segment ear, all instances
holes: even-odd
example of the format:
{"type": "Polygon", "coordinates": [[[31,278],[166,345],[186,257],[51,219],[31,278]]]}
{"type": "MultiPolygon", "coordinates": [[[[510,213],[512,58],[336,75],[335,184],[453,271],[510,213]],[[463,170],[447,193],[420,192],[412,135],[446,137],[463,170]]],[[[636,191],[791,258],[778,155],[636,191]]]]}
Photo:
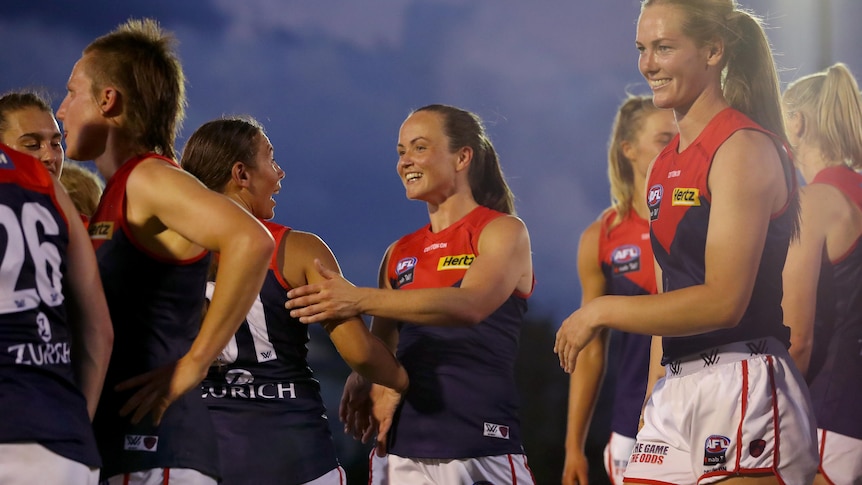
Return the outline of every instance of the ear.
{"type": "Polygon", "coordinates": [[[243,162],[237,161],[231,168],[231,182],[238,187],[243,188],[247,188],[250,184],[250,177],[248,168],[243,162]]]}
{"type": "Polygon", "coordinates": [[[623,155],[630,163],[634,164],[636,153],[634,146],[628,141],[623,141],[619,144],[623,155]]]}
{"type": "Polygon", "coordinates": [[[797,139],[802,139],[805,133],[806,127],[806,119],[804,114],[800,111],[795,111],[786,118],[786,130],[789,136],[793,136],[797,139]]]}
{"type": "Polygon", "coordinates": [[[122,105],[121,94],[118,90],[113,87],[106,87],[101,90],[98,96],[97,102],[102,113],[106,116],[115,116],[120,114],[122,105]]]}
{"type": "Polygon", "coordinates": [[[724,43],[722,39],[718,38],[709,43],[706,47],[707,49],[707,66],[722,66],[723,59],[724,55],[724,43]]]}
{"type": "Polygon", "coordinates": [[[456,171],[460,171],[468,168],[472,160],[473,156],[473,150],[470,146],[465,146],[460,149],[457,153],[458,156],[456,164],[456,171]]]}

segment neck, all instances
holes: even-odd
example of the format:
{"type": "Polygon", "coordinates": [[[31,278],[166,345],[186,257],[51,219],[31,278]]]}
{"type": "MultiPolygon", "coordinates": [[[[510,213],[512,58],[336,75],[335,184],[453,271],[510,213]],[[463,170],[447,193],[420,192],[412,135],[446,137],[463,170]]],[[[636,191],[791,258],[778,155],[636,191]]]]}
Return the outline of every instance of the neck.
{"type": "Polygon", "coordinates": [[[437,204],[427,203],[432,232],[437,233],[447,228],[465,216],[479,205],[473,198],[471,194],[458,193],[451,196],[441,203],[437,204]]]}
{"type": "Polygon", "coordinates": [[[844,165],[842,161],[831,160],[824,156],[821,150],[804,144],[801,144],[793,149],[796,160],[796,164],[806,183],[810,183],[819,172],[826,168],[834,166],[839,166],[844,165]]]}
{"type": "Polygon", "coordinates": [[[94,163],[102,176],[106,181],[110,179],[120,166],[133,157],[147,152],[147,150],[137,146],[126,138],[121,136],[116,130],[110,130],[107,137],[104,151],[94,159],[94,163]]]}
{"type": "Polygon", "coordinates": [[[685,150],[690,144],[694,142],[706,126],[717,114],[730,106],[725,99],[719,87],[705,91],[689,105],[678,108],[674,108],[674,112],[680,136],[679,152],[685,150]]]}

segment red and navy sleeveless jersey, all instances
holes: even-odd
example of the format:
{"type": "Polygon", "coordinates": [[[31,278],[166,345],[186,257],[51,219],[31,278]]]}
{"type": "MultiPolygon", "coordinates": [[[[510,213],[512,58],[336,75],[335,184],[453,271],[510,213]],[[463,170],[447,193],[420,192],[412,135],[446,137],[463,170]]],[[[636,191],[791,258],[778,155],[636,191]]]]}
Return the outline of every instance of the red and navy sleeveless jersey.
{"type": "Polygon", "coordinates": [[[69,233],[68,223],[55,195],[52,178],[40,161],[0,144],[0,239],[0,349],[0,381],[2,385],[0,396],[0,415],[5,416],[0,425],[0,443],[35,442],[64,457],[91,467],[98,467],[100,462],[83,395],[80,391],[72,369],[71,340],[64,300],[64,291],[69,233]]]}
{"type": "Polygon", "coordinates": [[[119,410],[135,390],[119,392],[114,390],[116,384],[143,373],[175,362],[188,352],[200,326],[210,254],[205,251],[195,258],[181,261],[170,260],[151,253],[134,238],[126,219],[126,184],[131,173],[145,159],[156,158],[176,167],[172,160],[150,153],[130,159],[122,165],[108,181],[99,205],[88,228],[95,249],[114,330],[114,345],[103,391],[94,423],[99,449],[103,458],[102,477],[155,468],[192,468],[212,476],[218,476],[215,434],[205,405],[197,392],[188,393],[171,404],[158,427],[153,425],[149,415],[135,426],[128,417],[120,417],[119,410]]]}
{"type": "MultiPolygon", "coordinates": [[[[818,288],[814,335],[814,345],[809,373],[809,386],[818,427],[858,439],[862,439],[862,421],[858,415],[858,403],[862,395],[862,304],[862,245],[859,238],[843,256],[830,261],[824,252],[818,288]]],[[[831,185],[839,190],[862,210],[862,175],[845,166],[837,166],[820,170],[811,183],[831,185]]]]}
{"type": "MultiPolygon", "coordinates": [[[[447,327],[401,323],[397,353],[410,378],[410,387],[396,416],[390,436],[390,452],[401,457],[452,459],[516,453],[523,453],[518,410],[519,406],[514,375],[514,367],[528,296],[516,292],[483,321],[473,326],[447,327]]],[[[390,254],[387,275],[392,287],[401,291],[426,288],[458,287],[466,271],[478,255],[478,242],[481,232],[488,223],[504,214],[480,206],[446,229],[434,234],[428,225],[396,242],[390,254]]]]}
{"type": "MultiPolygon", "coordinates": [[[[652,247],[657,261],[662,269],[663,291],[668,292],[704,283],[705,267],[705,249],[711,203],[711,196],[708,185],[708,176],[716,150],[737,130],[757,130],[773,137],[777,146],[782,146],[779,140],[740,112],[728,107],[716,115],[692,144],[679,154],[679,134],[674,138],[660,154],[654,163],[648,184],[647,202],[650,210],[652,247]]],[[[736,327],[718,330],[692,336],[663,338],[663,364],[723,344],[773,336],[789,347],[789,329],[783,325],[782,300],[782,272],[796,215],[793,210],[784,210],[771,218],[750,302],[740,322],[736,327]]],[[[780,156],[789,156],[782,147],[780,156]]],[[[796,191],[795,182],[791,190],[796,191]]]]}
{"type": "MultiPolygon", "coordinates": [[[[653,256],[650,244],[649,222],[632,210],[619,224],[613,225],[617,212],[611,209],[602,215],[599,239],[599,258],[606,284],[605,294],[631,296],[657,293],[653,256]]],[[[619,345],[612,347],[619,349],[618,364],[611,421],[611,431],[629,437],[635,437],[647,383],[651,340],[651,336],[631,333],[614,331],[611,337],[617,340],[619,345]]]]}
{"type": "MultiPolygon", "coordinates": [[[[202,383],[202,396],[209,410],[218,435],[224,483],[264,483],[301,484],[319,477],[338,466],[335,449],[318,383],[307,362],[308,326],[291,317],[285,307],[289,285],[284,279],[278,261],[283,241],[290,228],[266,221],[261,221],[271,233],[277,243],[260,293],[247,316],[202,383]]],[[[211,297],[214,284],[209,282],[206,296],[211,297]]]]}

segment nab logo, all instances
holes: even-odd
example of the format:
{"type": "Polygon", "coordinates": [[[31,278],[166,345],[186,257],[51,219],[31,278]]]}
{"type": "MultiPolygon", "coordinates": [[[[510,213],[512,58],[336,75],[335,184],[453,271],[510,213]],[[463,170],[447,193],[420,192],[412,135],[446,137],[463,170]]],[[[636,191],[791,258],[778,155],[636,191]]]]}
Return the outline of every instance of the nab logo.
{"type": "Polygon", "coordinates": [[[232,369],[225,374],[225,380],[227,384],[234,385],[241,385],[250,384],[254,381],[254,377],[249,371],[242,369],[232,369]]]}
{"type": "Polygon", "coordinates": [[[404,258],[399,261],[396,265],[396,274],[400,275],[414,268],[417,262],[418,261],[416,257],[407,257],[409,258],[404,258]]]}
{"type": "Polygon", "coordinates": [[[114,222],[97,222],[90,225],[88,230],[90,238],[94,240],[111,240],[114,230],[113,225],[114,227],[114,222]]]}
{"type": "Polygon", "coordinates": [[[672,200],[672,206],[700,206],[699,189],[695,188],[682,188],[678,187],[673,189],[672,200]]]}
{"type": "Polygon", "coordinates": [[[618,275],[640,270],[640,256],[641,252],[639,247],[635,245],[625,245],[614,249],[611,256],[614,275],[618,275]]]}
{"type": "Polygon", "coordinates": [[[508,426],[490,423],[484,422],[484,431],[483,435],[487,437],[492,437],[504,439],[509,439],[509,428],[508,426]]]}
{"type": "Polygon", "coordinates": [[[453,255],[441,257],[438,262],[437,270],[440,271],[445,270],[464,269],[468,269],[476,257],[474,254],[463,254],[461,255],[453,255]]]}
{"type": "Polygon", "coordinates": [[[726,462],[726,453],[730,443],[730,439],[724,436],[718,435],[711,435],[705,440],[704,457],[704,465],[709,465],[709,466],[722,464],[726,462]]]}

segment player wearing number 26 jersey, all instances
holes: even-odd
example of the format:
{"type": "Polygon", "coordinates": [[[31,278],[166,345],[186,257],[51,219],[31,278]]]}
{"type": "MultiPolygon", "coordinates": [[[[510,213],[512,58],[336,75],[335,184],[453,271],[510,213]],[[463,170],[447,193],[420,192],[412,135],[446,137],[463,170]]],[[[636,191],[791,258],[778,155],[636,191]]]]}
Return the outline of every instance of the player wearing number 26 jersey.
{"type": "Polygon", "coordinates": [[[100,462],[90,422],[87,397],[92,397],[92,410],[102,381],[110,347],[110,324],[97,276],[94,256],[70,200],[39,161],[0,144],[0,350],[0,383],[0,412],[4,418],[0,427],[0,484],[43,483],[95,483],[100,462]],[[102,323],[107,328],[105,336],[92,335],[99,348],[86,343],[73,354],[73,343],[102,323]],[[90,272],[92,288],[70,287],[85,283],[80,277],[82,269],[90,272]],[[96,292],[95,296],[86,300],[81,299],[84,292],[96,292]],[[80,307],[91,302],[95,311],[80,307]]]}

